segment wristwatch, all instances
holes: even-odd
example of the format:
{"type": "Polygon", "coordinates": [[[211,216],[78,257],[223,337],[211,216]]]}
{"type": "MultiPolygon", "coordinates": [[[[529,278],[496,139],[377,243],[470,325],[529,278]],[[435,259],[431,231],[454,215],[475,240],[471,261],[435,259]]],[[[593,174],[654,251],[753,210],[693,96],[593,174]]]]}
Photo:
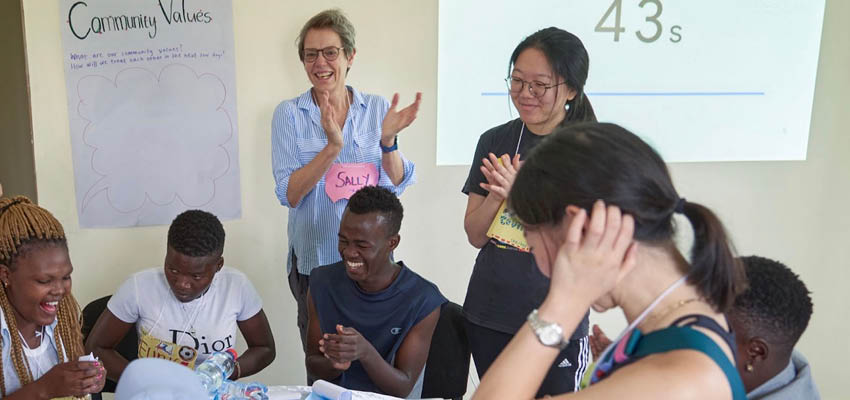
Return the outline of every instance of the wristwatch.
{"type": "Polygon", "coordinates": [[[568,345],[569,341],[564,339],[563,329],[559,324],[542,320],[538,314],[538,310],[534,309],[528,316],[527,320],[531,328],[543,345],[561,350],[565,349],[568,345]]]}
{"type": "Polygon", "coordinates": [[[394,140],[394,141],[393,145],[389,147],[385,147],[379,140],[379,143],[380,147],[383,153],[389,153],[397,150],[398,148],[398,144],[397,135],[394,140]]]}

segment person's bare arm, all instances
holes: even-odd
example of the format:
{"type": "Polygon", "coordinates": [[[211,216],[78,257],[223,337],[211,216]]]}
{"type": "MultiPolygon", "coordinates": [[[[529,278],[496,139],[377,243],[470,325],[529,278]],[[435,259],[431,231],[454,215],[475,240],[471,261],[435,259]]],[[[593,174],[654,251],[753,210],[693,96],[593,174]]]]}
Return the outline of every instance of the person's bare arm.
{"type": "Polygon", "coordinates": [[[118,353],[116,348],[121,341],[126,335],[130,329],[134,329],[134,324],[124,322],[118,318],[107,308],[102,313],[89,334],[85,343],[85,351],[94,353],[100,360],[106,369],[107,377],[116,383],[121,374],[128,364],[128,360],[118,353]]]}
{"type": "MultiPolygon", "coordinates": [[[[546,298],[539,308],[538,315],[541,320],[558,323],[565,332],[571,332],[581,323],[587,310],[596,299],[614,289],[618,283],[636,264],[636,245],[633,240],[634,222],[632,215],[623,215],[618,207],[605,205],[601,200],[594,204],[590,217],[585,210],[571,205],[565,211],[572,216],[569,220],[565,217],[561,227],[564,241],[557,251],[551,270],[550,288],[546,298]]],[[[559,353],[559,349],[542,345],[527,321],[487,371],[474,395],[474,399],[506,398],[517,399],[530,398],[536,393],[554,359],[559,353]]],[[[640,388],[632,388],[637,394],[640,388]]]]}
{"type": "Polygon", "coordinates": [[[317,95],[321,116],[321,123],[328,140],[327,145],[317,154],[315,158],[299,169],[295,170],[290,176],[286,195],[289,203],[293,208],[315,187],[337,158],[343,146],[342,127],[338,124],[336,112],[330,101],[329,92],[322,92],[317,95]]]}
{"type": "Polygon", "coordinates": [[[469,193],[464,220],[464,227],[469,243],[478,248],[482,248],[489,240],[486,234],[501,205],[507,197],[517,171],[520,166],[519,155],[512,159],[506,154],[499,158],[491,153],[482,162],[481,170],[488,182],[480,185],[489,192],[486,197],[473,192],[469,193]]]}
{"type": "Polygon", "coordinates": [[[374,347],[358,332],[354,328],[338,326],[338,334],[325,334],[320,343],[325,354],[332,359],[350,361],[359,360],[374,384],[387,394],[399,397],[406,397],[412,390],[427,360],[432,335],[439,317],[440,308],[438,307],[418,323],[414,325],[405,337],[396,355],[394,365],[384,360],[374,347]]]}
{"type": "Polygon", "coordinates": [[[259,372],[270,364],[276,358],[276,353],[274,337],[266,316],[262,308],[256,315],[244,321],[237,321],[237,324],[245,340],[248,347],[246,351],[238,357],[239,369],[232,374],[231,379],[237,379],[249,376],[259,372]]]}
{"type": "Polygon", "coordinates": [[[318,314],[309,289],[307,294],[308,308],[308,322],[306,338],[307,342],[307,350],[305,358],[306,368],[310,375],[329,381],[334,379],[341,375],[341,373],[350,367],[350,361],[344,361],[332,360],[323,353],[320,348],[320,342],[322,335],[318,314]]]}

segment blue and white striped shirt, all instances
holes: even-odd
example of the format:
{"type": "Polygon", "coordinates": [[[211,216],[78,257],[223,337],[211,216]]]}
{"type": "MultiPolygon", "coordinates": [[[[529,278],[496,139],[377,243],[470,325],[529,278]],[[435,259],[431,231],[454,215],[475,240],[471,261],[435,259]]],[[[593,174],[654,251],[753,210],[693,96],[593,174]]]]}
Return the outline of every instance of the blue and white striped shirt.
{"type": "MultiPolygon", "coordinates": [[[[327,144],[327,137],[321,125],[321,114],[309,90],[300,96],[283,102],[277,106],[272,119],[272,164],[276,187],[276,195],[282,205],[290,208],[288,219],[288,239],[287,274],[292,267],[292,253],[296,254],[298,272],[307,276],[316,267],[341,261],[338,251],[338,233],[341,217],[347,204],[345,198],[333,204],[325,192],[325,177],[294,206],[289,203],[287,196],[289,180],[292,173],[308,164],[327,144]]],[[[404,175],[399,185],[395,186],[383,169],[380,142],[383,119],[389,108],[389,101],[379,96],[363,94],[348,86],[353,95],[353,101],[343,127],[343,147],[335,163],[374,163],[380,174],[378,185],[389,189],[399,196],[408,185],[415,183],[414,164],[402,156],[404,175]]]]}

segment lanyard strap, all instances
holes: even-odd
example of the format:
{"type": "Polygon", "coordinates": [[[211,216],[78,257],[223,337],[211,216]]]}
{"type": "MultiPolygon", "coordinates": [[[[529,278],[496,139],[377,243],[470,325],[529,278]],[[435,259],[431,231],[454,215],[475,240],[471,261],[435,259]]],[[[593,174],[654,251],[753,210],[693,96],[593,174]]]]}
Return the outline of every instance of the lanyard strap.
{"type": "Polygon", "coordinates": [[[619,334],[617,338],[609,344],[601,355],[597,360],[604,360],[617,344],[625,335],[636,327],[639,323],[643,321],[650,312],[667,296],[677,288],[686,282],[687,278],[687,275],[680,278],[666,289],[623,331],[619,334]]]}
{"type": "MultiPolygon", "coordinates": [[[[187,316],[185,311],[182,307],[182,304],[178,304],[178,307],[182,313],[185,319],[184,325],[179,336],[174,344],[178,344],[186,334],[186,329],[193,325],[206,301],[206,295],[210,288],[208,287],[206,291],[202,295],[200,304],[195,308],[194,313],[195,314],[190,317],[187,316]]],[[[163,315],[164,310],[167,306],[166,302],[161,308],[158,316],[153,325],[148,332],[150,335],[158,325],[163,315]]],[[[209,285],[212,286],[212,283],[209,285]]]]}
{"type": "Polygon", "coordinates": [[[519,154],[520,145],[522,141],[525,125],[524,121],[521,128],[521,130],[517,144],[514,156],[515,156],[518,154],[519,154]]]}

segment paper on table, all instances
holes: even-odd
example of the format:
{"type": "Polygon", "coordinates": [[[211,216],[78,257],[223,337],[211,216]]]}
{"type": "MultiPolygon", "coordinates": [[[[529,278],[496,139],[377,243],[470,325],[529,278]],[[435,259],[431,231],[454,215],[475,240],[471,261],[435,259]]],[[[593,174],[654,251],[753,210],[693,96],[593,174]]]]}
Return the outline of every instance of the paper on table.
{"type": "Polygon", "coordinates": [[[268,396],[270,400],[300,400],[308,395],[304,393],[287,388],[281,387],[269,387],[268,396]]]}
{"type": "Polygon", "coordinates": [[[396,397],[370,392],[358,391],[354,391],[353,400],[392,400],[396,399],[401,400],[401,399],[396,397]]]}
{"type": "Polygon", "coordinates": [[[351,400],[352,396],[352,392],[342,387],[323,380],[316,380],[312,386],[312,394],[321,396],[322,399],[339,400],[351,400]]]}

